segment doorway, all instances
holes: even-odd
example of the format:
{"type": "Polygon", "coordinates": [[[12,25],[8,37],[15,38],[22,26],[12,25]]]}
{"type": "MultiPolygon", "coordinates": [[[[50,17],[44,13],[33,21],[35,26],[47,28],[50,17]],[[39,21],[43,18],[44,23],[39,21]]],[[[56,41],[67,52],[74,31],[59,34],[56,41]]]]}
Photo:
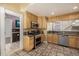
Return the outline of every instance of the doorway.
{"type": "Polygon", "coordinates": [[[5,16],[5,40],[6,50],[6,54],[10,53],[15,50],[19,48],[20,48],[20,22],[19,17],[15,17],[17,16],[10,15],[6,13],[5,16]]]}
{"type": "Polygon", "coordinates": [[[1,7],[0,10],[1,11],[0,14],[2,16],[0,20],[1,20],[0,23],[1,23],[0,27],[1,25],[0,30],[1,34],[0,32],[1,36],[0,34],[1,38],[0,36],[1,43],[1,55],[9,55],[14,52],[18,50],[23,48],[22,43],[23,45],[23,27],[22,22],[23,24],[22,15],[16,12],[11,11],[7,9],[1,7]]]}

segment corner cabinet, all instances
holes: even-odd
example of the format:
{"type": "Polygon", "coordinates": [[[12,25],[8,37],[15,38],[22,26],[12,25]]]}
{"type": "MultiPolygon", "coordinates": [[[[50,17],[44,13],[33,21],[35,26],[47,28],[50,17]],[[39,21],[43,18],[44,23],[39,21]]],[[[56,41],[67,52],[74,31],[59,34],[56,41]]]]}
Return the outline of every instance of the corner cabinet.
{"type": "Polygon", "coordinates": [[[25,36],[23,42],[23,49],[27,51],[31,51],[33,49],[34,45],[34,37],[25,36]]]}

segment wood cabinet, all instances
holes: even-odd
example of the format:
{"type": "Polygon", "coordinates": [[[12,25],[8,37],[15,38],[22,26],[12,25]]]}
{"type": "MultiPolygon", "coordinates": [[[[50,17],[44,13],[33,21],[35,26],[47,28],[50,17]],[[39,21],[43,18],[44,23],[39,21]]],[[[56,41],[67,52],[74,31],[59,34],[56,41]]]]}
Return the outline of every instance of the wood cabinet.
{"type": "Polygon", "coordinates": [[[72,47],[76,48],[77,44],[77,37],[75,36],[69,36],[69,46],[72,47]]]}
{"type": "Polygon", "coordinates": [[[27,27],[26,15],[26,13],[23,14],[24,18],[23,23],[23,28],[26,29],[27,27]]]}
{"type": "Polygon", "coordinates": [[[53,43],[58,44],[58,35],[56,34],[48,34],[47,36],[48,42],[49,42],[53,43]]]}
{"type": "Polygon", "coordinates": [[[43,21],[42,18],[43,17],[38,17],[38,21],[39,27],[41,30],[43,23],[42,21],[43,21]]]}
{"type": "Polygon", "coordinates": [[[48,42],[53,43],[53,35],[52,34],[48,34],[47,37],[48,42]]]}
{"type": "Polygon", "coordinates": [[[24,38],[23,45],[24,50],[29,51],[31,51],[33,49],[34,45],[34,37],[25,36],[24,38]]]}
{"type": "Polygon", "coordinates": [[[41,42],[45,41],[46,39],[46,38],[45,34],[41,34],[41,42]]]}
{"type": "Polygon", "coordinates": [[[42,29],[46,29],[47,27],[47,22],[45,17],[43,16],[38,16],[38,20],[39,28],[42,29]]]}
{"type": "Polygon", "coordinates": [[[33,21],[37,21],[38,17],[35,15],[29,12],[25,12],[24,15],[24,19],[23,23],[24,29],[29,28],[31,28],[31,22],[33,21]]]}
{"type": "Polygon", "coordinates": [[[58,44],[58,39],[59,39],[57,34],[53,34],[53,43],[58,44]]]}
{"type": "Polygon", "coordinates": [[[53,16],[48,16],[48,21],[57,21],[64,20],[62,21],[67,20],[74,20],[79,18],[79,12],[73,12],[75,13],[63,14],[65,15],[53,16]]]}
{"type": "Polygon", "coordinates": [[[79,48],[79,37],[77,37],[77,43],[76,47],[79,48]]]}

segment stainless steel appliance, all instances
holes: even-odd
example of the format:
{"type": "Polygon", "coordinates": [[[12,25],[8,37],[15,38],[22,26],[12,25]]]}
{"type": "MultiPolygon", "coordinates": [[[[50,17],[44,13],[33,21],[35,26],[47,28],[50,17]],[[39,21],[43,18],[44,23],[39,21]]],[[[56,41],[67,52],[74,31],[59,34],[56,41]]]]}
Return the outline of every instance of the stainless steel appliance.
{"type": "Polygon", "coordinates": [[[31,22],[31,27],[32,29],[37,28],[38,28],[38,22],[34,21],[31,22]]]}
{"type": "Polygon", "coordinates": [[[61,45],[68,46],[68,36],[64,35],[59,35],[59,44],[61,45]]]}

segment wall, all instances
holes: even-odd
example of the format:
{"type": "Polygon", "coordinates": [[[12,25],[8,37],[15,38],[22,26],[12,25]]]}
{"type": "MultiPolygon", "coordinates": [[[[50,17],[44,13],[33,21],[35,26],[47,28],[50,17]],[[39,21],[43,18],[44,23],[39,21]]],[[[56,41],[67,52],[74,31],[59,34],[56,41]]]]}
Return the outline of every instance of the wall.
{"type": "Polygon", "coordinates": [[[64,20],[62,21],[67,20],[72,20],[79,19],[79,12],[74,12],[76,13],[71,13],[58,16],[50,16],[48,17],[48,21],[55,21],[64,20]]]}

